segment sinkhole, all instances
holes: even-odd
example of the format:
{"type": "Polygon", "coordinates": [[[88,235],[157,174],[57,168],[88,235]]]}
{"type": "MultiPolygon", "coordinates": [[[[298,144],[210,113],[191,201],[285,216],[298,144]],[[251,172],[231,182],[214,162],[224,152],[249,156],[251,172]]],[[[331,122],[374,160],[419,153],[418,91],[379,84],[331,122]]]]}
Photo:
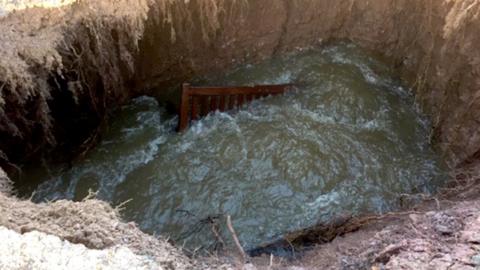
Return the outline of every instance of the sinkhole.
{"type": "Polygon", "coordinates": [[[427,118],[416,105],[411,92],[388,65],[376,56],[352,44],[338,43],[333,45],[294,52],[254,64],[240,66],[226,72],[196,79],[191,83],[201,85],[238,85],[295,83],[296,88],[282,95],[262,98],[233,111],[215,112],[195,122],[183,133],[176,133],[177,116],[168,111],[161,101],[146,96],[135,98],[129,104],[115,110],[113,119],[103,133],[101,142],[80,161],[47,170],[39,166],[26,172],[31,180],[18,188],[23,195],[31,195],[35,202],[62,199],[82,200],[91,191],[97,192],[97,197],[123,207],[123,215],[127,220],[136,222],[146,232],[166,236],[189,249],[212,249],[219,243],[218,235],[211,228],[216,223],[219,236],[229,242],[230,237],[224,221],[225,215],[230,215],[241,243],[247,250],[275,240],[284,234],[330,220],[341,214],[383,213],[401,208],[404,194],[432,193],[447,180],[445,167],[437,152],[430,144],[431,126],[427,118]]]}

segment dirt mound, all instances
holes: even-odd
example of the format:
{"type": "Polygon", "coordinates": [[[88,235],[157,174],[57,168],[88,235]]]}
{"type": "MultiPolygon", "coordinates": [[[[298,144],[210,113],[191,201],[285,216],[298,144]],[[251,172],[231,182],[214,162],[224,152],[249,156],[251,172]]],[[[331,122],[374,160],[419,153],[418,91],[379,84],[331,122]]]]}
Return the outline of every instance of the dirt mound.
{"type": "MultiPolygon", "coordinates": [[[[37,231],[56,236],[75,244],[82,244],[91,249],[104,249],[114,247],[126,247],[137,255],[146,256],[156,263],[157,267],[164,267],[168,269],[228,269],[228,265],[224,265],[214,258],[202,260],[195,260],[188,258],[185,254],[162,238],[157,238],[140,231],[134,223],[125,223],[120,219],[118,210],[114,209],[105,202],[93,199],[87,199],[81,202],[61,201],[36,204],[29,201],[23,200],[8,196],[0,191],[0,225],[22,234],[37,231]]],[[[10,190],[10,180],[4,176],[3,172],[0,168],[0,187],[10,190]]]]}
{"type": "Polygon", "coordinates": [[[309,267],[314,266],[320,269],[473,269],[480,266],[479,256],[480,238],[480,201],[474,201],[459,204],[442,211],[420,212],[412,212],[396,219],[395,222],[387,223],[385,229],[365,231],[338,239],[306,255],[303,260],[309,267]]]}
{"type": "Polygon", "coordinates": [[[136,255],[126,247],[114,247],[103,250],[91,250],[82,245],[76,244],[72,244],[55,236],[45,234],[36,231],[24,234],[20,234],[0,226],[0,236],[2,240],[0,243],[0,266],[2,269],[19,270],[23,269],[50,270],[53,266],[57,269],[106,269],[119,270],[140,269],[144,270],[151,269],[158,269],[159,267],[156,262],[149,257],[136,255]]]}
{"type": "Polygon", "coordinates": [[[0,225],[16,231],[22,234],[33,231],[38,231],[57,236],[70,242],[82,244],[89,248],[100,249],[115,246],[127,246],[138,254],[155,257],[160,265],[171,265],[181,269],[191,266],[191,262],[179,251],[164,240],[158,239],[143,233],[132,223],[121,223],[117,212],[104,202],[96,200],[86,200],[82,202],[60,201],[49,203],[35,204],[29,201],[23,201],[0,194],[0,225]]]}
{"type": "Polygon", "coordinates": [[[476,269],[480,266],[480,200],[461,202],[462,203],[442,202],[442,210],[411,211],[403,213],[393,213],[380,217],[376,217],[377,221],[366,226],[357,232],[338,237],[330,243],[320,245],[303,254],[299,254],[297,260],[288,262],[279,258],[257,258],[254,262],[258,269],[367,269],[371,270],[386,269],[476,269]]]}

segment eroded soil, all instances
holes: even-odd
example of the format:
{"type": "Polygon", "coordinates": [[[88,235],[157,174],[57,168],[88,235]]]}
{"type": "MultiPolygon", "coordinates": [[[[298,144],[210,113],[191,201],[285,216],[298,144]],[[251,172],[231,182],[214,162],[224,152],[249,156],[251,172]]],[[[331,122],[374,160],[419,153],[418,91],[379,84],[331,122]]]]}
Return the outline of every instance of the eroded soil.
{"type": "MultiPolygon", "coordinates": [[[[160,96],[168,86],[203,72],[218,70],[239,62],[253,61],[299,47],[314,46],[333,39],[347,38],[367,48],[384,53],[401,72],[407,74],[416,89],[417,99],[431,114],[435,126],[432,132],[432,140],[442,148],[451,165],[462,168],[479,159],[480,70],[479,28],[480,0],[460,0],[422,1],[414,0],[342,1],[332,0],[316,1],[298,0],[232,1],[226,4],[214,0],[174,1],[160,0],[151,2],[123,1],[115,3],[93,0],[55,10],[30,9],[1,18],[0,79],[0,164],[9,171],[16,171],[13,164],[28,159],[34,153],[42,153],[78,132],[68,126],[80,115],[74,110],[64,120],[62,108],[81,108],[95,116],[95,121],[86,123],[73,122],[87,134],[73,142],[78,145],[93,139],[89,137],[106,114],[106,108],[122,103],[130,96],[145,93],[160,96]],[[58,93],[73,93],[60,99],[58,93]]],[[[296,265],[309,269],[349,269],[382,267],[388,269],[465,269],[478,267],[479,202],[471,181],[460,181],[469,188],[463,200],[440,205],[442,210],[412,211],[386,223],[375,223],[382,228],[363,229],[335,240],[312,251],[299,261],[285,265],[273,259],[273,265],[278,268],[296,265]]],[[[159,262],[179,268],[198,268],[199,261],[191,261],[182,254],[176,262],[177,250],[143,234],[133,226],[119,222],[117,213],[104,203],[92,201],[76,203],[63,201],[38,205],[1,194],[0,199],[0,225],[22,232],[37,230],[57,235],[68,240],[99,248],[114,244],[126,244],[143,252],[151,251],[159,256],[159,262]]],[[[1,183],[2,191],[11,192],[9,185],[1,183]]]]}

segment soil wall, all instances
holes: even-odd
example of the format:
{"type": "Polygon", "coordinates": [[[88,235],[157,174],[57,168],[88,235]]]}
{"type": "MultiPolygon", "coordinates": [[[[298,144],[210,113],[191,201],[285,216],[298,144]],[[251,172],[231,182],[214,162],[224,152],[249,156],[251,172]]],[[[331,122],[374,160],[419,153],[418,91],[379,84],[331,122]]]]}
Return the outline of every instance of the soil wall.
{"type": "Polygon", "coordinates": [[[220,71],[239,63],[256,61],[277,54],[340,39],[349,39],[371,50],[382,53],[414,87],[418,102],[431,114],[433,122],[432,140],[441,146],[451,166],[462,166],[480,158],[480,46],[480,30],[479,26],[480,0],[453,0],[380,0],[376,1],[334,0],[205,0],[175,1],[171,0],[115,1],[88,0],[56,9],[33,8],[12,13],[0,19],[1,42],[0,55],[0,165],[10,172],[15,168],[11,163],[19,163],[38,158],[39,154],[51,153],[51,149],[62,149],[79,154],[95,141],[97,128],[106,118],[109,109],[135,95],[148,94],[174,100],[180,88],[169,88],[198,75],[220,71]]]}
{"type": "Polygon", "coordinates": [[[143,33],[143,26],[148,8],[147,1],[79,1],[72,5],[54,9],[33,8],[11,13],[7,17],[0,18],[1,43],[0,56],[0,162],[7,170],[12,171],[7,161],[18,164],[31,160],[37,160],[45,153],[51,153],[52,148],[64,149],[65,154],[72,150],[77,154],[83,151],[82,146],[88,146],[94,138],[95,131],[105,118],[108,108],[125,101],[132,91],[129,81],[134,77],[133,60],[138,49],[138,41],[143,33]]]}
{"type": "MultiPolygon", "coordinates": [[[[220,71],[239,63],[256,61],[278,54],[339,39],[349,39],[373,51],[382,53],[414,87],[418,101],[433,118],[432,140],[440,146],[451,166],[470,167],[469,163],[480,160],[480,60],[480,0],[376,0],[365,1],[349,0],[141,0],[118,0],[114,2],[103,0],[81,0],[74,4],[57,9],[34,8],[8,14],[0,19],[0,143],[0,166],[10,172],[15,171],[15,165],[38,157],[55,149],[80,153],[95,141],[97,128],[106,119],[109,109],[136,95],[149,94],[167,100],[177,95],[179,89],[170,88],[194,76],[220,71]]],[[[141,253],[146,246],[159,256],[166,256],[162,262],[168,264],[178,251],[143,234],[134,226],[119,222],[116,212],[103,202],[89,201],[76,203],[63,201],[37,205],[8,196],[12,191],[8,178],[0,171],[0,225],[21,232],[38,230],[95,248],[124,244],[141,253]]],[[[179,264],[190,265],[189,260],[181,255],[179,264]]]]}
{"type": "Polygon", "coordinates": [[[432,117],[434,125],[431,138],[443,149],[450,165],[455,166],[469,159],[478,159],[480,140],[480,80],[478,80],[480,55],[480,32],[479,23],[480,2],[475,0],[451,1],[384,0],[380,1],[328,0],[316,1],[312,0],[212,1],[197,0],[188,2],[178,1],[169,8],[173,11],[166,18],[151,8],[146,25],[146,31],[140,43],[140,52],[136,62],[137,80],[136,89],[146,90],[155,95],[161,95],[169,84],[186,80],[193,75],[221,70],[237,63],[254,61],[280,53],[310,46],[315,46],[336,39],[349,39],[371,50],[382,53],[403,76],[409,81],[416,91],[418,101],[432,117]],[[214,8],[209,7],[207,2],[216,3],[214,8]]]}
{"type": "Polygon", "coordinates": [[[380,0],[376,1],[334,0],[233,0],[229,1],[209,0],[176,1],[168,0],[137,1],[125,0],[114,3],[108,1],[90,0],[57,9],[34,8],[12,13],[0,19],[2,33],[0,55],[0,158],[5,168],[8,160],[13,163],[22,163],[54,148],[82,151],[96,139],[95,131],[105,118],[109,108],[135,95],[150,94],[163,99],[175,99],[178,94],[173,86],[196,75],[223,70],[238,63],[255,61],[298,48],[318,45],[336,39],[349,39],[369,49],[385,54],[392,63],[415,87],[419,103],[431,114],[434,124],[432,138],[441,147],[452,166],[478,158],[480,141],[480,83],[478,79],[480,55],[479,0],[454,1],[450,0],[380,0]]]}

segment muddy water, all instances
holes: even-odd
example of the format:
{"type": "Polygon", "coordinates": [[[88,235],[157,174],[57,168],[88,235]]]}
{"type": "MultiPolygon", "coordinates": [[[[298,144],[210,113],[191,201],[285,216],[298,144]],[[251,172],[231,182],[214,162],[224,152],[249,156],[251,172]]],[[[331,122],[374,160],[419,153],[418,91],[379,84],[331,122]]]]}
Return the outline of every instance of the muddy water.
{"type": "Polygon", "coordinates": [[[136,221],[145,231],[166,235],[190,248],[207,247],[213,243],[214,238],[209,221],[219,222],[219,230],[224,239],[229,239],[224,225],[224,215],[231,215],[241,242],[248,248],[276,238],[283,233],[325,221],[341,213],[385,212],[398,208],[403,193],[432,193],[445,179],[440,160],[429,144],[429,123],[416,107],[413,98],[388,67],[374,57],[352,45],[341,44],[335,46],[298,52],[255,65],[244,66],[230,72],[198,81],[203,84],[232,85],[294,82],[299,88],[284,95],[257,100],[237,111],[225,113],[215,113],[195,123],[183,134],[174,133],[177,117],[168,114],[153,98],[140,97],[118,111],[101,144],[87,155],[86,159],[68,169],[54,170],[49,178],[35,189],[34,199],[38,201],[64,198],[80,200],[91,190],[98,191],[98,197],[118,205],[126,201],[124,215],[127,219],[136,221]]]}

